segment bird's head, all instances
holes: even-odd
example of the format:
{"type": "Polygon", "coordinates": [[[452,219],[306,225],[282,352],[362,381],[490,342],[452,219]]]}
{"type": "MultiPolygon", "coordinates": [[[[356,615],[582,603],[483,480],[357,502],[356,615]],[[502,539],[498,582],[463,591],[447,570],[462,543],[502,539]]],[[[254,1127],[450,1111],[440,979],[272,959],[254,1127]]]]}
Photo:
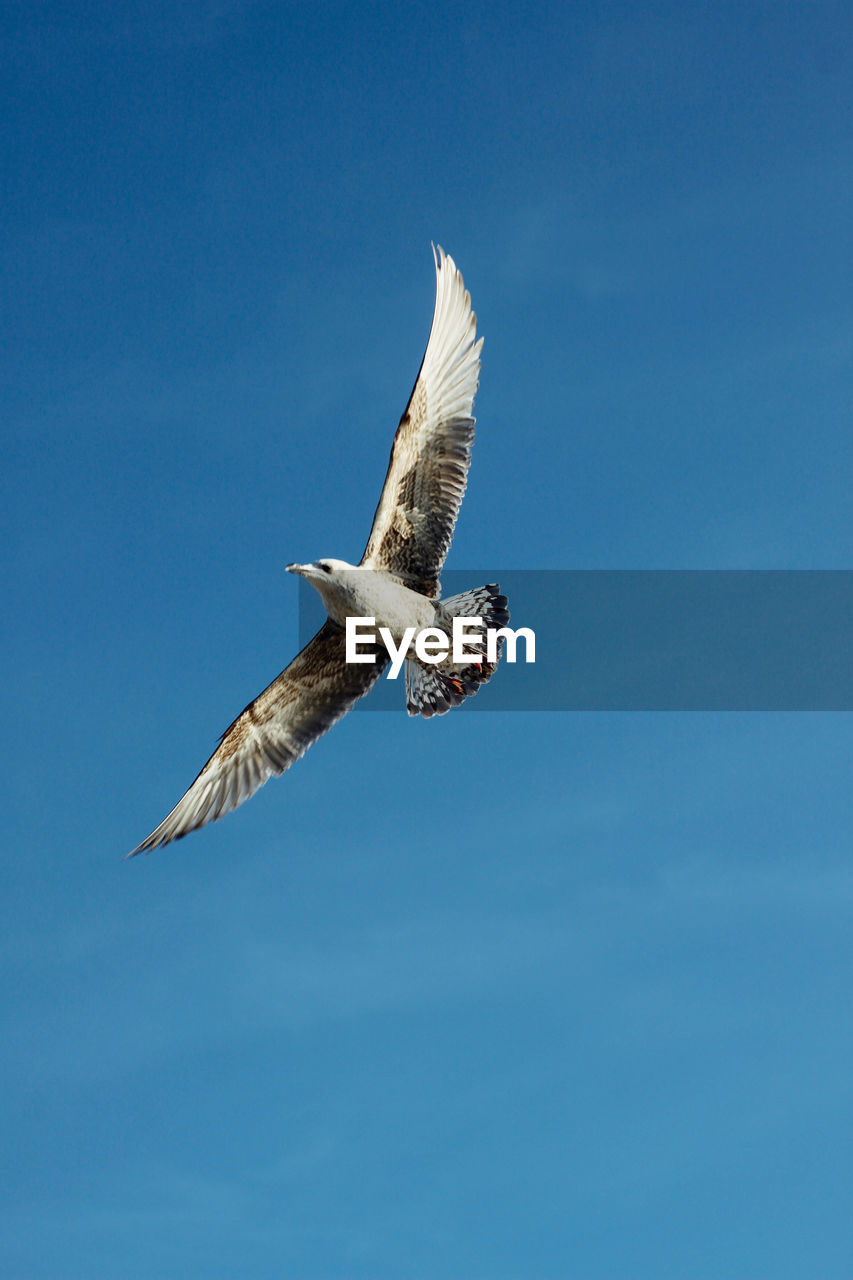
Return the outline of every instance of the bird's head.
{"type": "Polygon", "coordinates": [[[313,586],[319,593],[330,616],[343,623],[347,615],[351,613],[354,600],[356,576],[364,572],[360,567],[335,558],[325,557],[315,562],[306,564],[291,563],[286,566],[286,572],[298,574],[313,586]]]}

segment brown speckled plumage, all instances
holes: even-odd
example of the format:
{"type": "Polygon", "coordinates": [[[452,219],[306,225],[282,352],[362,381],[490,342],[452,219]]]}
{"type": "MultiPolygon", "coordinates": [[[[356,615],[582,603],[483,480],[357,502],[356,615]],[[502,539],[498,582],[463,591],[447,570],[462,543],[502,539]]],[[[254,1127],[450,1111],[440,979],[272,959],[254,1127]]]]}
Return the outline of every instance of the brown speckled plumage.
{"type": "MultiPolygon", "coordinates": [[[[476,340],[476,321],[463,280],[452,259],[438,249],[436,256],[436,301],[429,341],[410,400],[396,431],[386,478],[361,565],[387,573],[430,600],[438,596],[440,574],[450,543],[466,484],[474,432],[472,407],[478,381],[482,340],[476,340]]],[[[373,686],[388,662],[383,647],[375,664],[346,664],[344,630],[330,619],[284,671],[239,715],[223,735],[220,744],[174,809],[128,857],[161,846],[225,815],[246,800],[270,777],[284,772],[373,686]]],[[[409,689],[409,707],[424,715],[442,712],[461,698],[451,683],[450,696],[419,705],[416,690],[409,689]]]]}

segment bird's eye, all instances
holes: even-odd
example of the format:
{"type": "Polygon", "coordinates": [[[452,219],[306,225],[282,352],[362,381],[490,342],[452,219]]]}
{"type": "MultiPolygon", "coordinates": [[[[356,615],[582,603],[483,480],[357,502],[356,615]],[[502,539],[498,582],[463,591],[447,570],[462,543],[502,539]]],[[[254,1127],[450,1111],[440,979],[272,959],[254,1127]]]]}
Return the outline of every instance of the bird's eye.
{"type": "Polygon", "coordinates": [[[331,573],[331,566],[327,563],[323,563],[321,562],[319,567],[326,573],[331,573]]]}

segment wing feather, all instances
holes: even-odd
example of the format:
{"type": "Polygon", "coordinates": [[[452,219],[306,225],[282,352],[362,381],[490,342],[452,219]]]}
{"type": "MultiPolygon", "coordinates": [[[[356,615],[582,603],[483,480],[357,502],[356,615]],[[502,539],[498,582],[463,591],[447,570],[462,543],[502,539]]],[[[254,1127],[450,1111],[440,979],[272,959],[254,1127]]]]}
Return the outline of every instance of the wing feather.
{"type": "Polygon", "coordinates": [[[329,620],[290,664],[234,721],[223,735],[220,744],[174,809],[127,857],[154,849],[224,816],[254,794],[269,777],[283,773],[369,690],[383,672],[388,657],[376,647],[374,664],[348,664],[345,660],[345,634],[337,624],[329,620]]]}
{"type": "Polygon", "coordinates": [[[415,386],[396,433],[386,477],[361,565],[392,572],[409,586],[429,596],[437,595],[439,575],[448,551],[466,485],[474,434],[473,402],[478,384],[482,339],[476,340],[476,319],[462,276],[452,259],[439,247],[436,255],[436,300],[430,336],[415,386]]]}

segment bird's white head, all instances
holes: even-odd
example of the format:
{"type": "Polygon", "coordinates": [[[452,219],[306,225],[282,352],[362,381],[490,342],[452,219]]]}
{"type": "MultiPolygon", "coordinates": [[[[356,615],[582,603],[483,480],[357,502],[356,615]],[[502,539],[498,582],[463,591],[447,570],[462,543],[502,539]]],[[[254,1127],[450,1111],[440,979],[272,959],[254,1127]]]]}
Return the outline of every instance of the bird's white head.
{"type": "Polygon", "coordinates": [[[353,613],[357,595],[359,575],[363,575],[366,571],[360,567],[339,559],[325,557],[315,562],[307,564],[290,563],[286,567],[286,571],[300,575],[318,591],[330,616],[344,625],[347,616],[353,613]]]}

